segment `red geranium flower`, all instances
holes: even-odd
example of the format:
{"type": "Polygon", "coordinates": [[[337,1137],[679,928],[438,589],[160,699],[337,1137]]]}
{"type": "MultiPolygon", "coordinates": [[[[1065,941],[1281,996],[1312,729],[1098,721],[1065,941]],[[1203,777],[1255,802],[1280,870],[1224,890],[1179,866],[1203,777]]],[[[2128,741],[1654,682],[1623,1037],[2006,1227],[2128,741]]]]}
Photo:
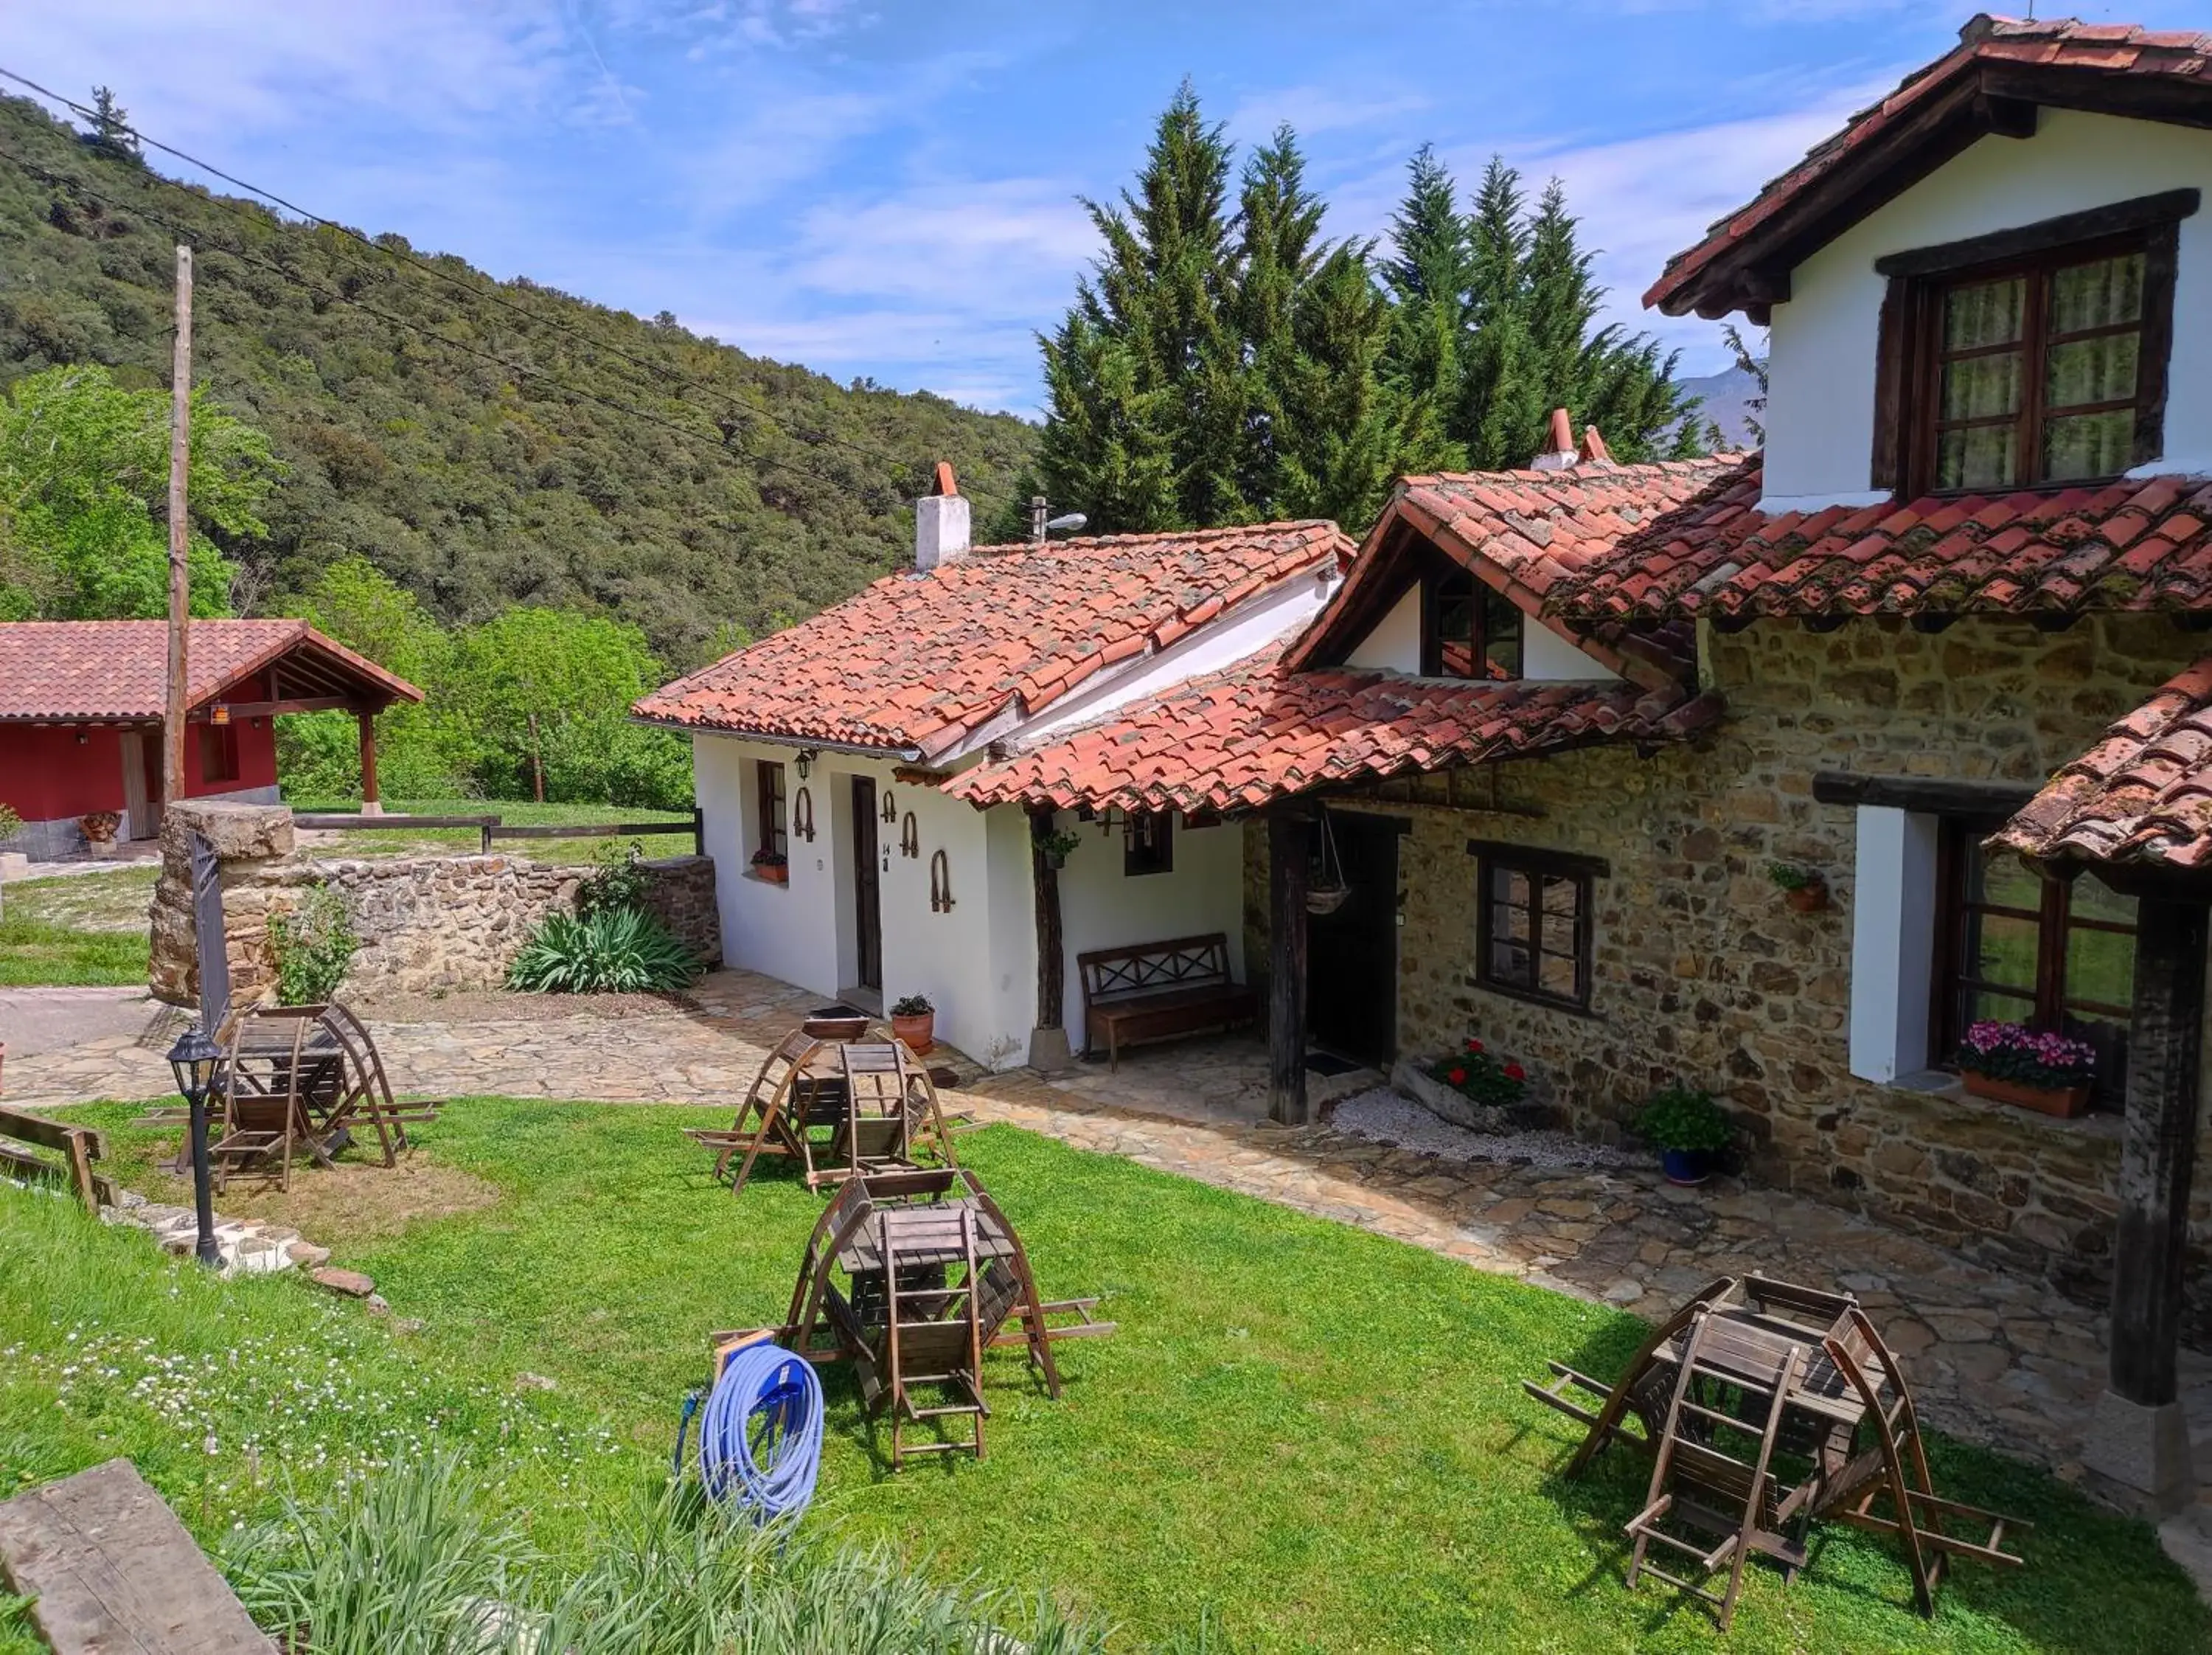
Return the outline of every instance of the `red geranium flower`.
{"type": "Polygon", "coordinates": [[[1465,1049],[1470,1055],[1480,1055],[1485,1050],[1482,1041],[1471,1037],[1466,1041],[1465,1049]]]}
{"type": "Polygon", "coordinates": [[[1504,1065],[1503,1073],[1509,1079],[1517,1082],[1526,1079],[1526,1071],[1518,1063],[1510,1062],[1504,1065]]]}
{"type": "Polygon", "coordinates": [[[1467,1070],[1462,1068],[1456,1068],[1449,1072],[1447,1078],[1449,1082],[1455,1086],[1463,1084],[1467,1078],[1467,1070]]]}

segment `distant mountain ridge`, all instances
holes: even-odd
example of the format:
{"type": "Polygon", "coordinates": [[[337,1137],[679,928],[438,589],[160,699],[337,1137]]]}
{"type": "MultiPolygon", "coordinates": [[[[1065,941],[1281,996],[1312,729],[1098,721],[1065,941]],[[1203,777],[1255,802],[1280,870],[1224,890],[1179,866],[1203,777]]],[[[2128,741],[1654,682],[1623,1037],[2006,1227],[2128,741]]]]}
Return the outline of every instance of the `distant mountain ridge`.
{"type": "Polygon", "coordinates": [[[196,245],[195,377],[234,411],[265,429],[290,472],[272,503],[267,541],[224,550],[244,565],[240,604],[264,613],[337,557],[358,552],[421,596],[443,622],[473,621],[525,601],[607,611],[641,626],[672,670],[696,666],[714,647],[833,604],[900,563],[911,551],[911,496],[927,490],[933,463],[947,459],[975,502],[978,535],[1014,521],[1037,429],[1015,417],[971,411],[938,396],[849,386],[690,334],[665,316],[651,322],[520,280],[501,283],[454,258],[420,254],[436,275],[331,230],[281,221],[258,206],[169,180],[129,160],[94,152],[32,101],[0,96],[0,386],[55,363],[102,362],[126,386],[168,383],[174,241],[196,245]]]}
{"type": "Polygon", "coordinates": [[[1696,417],[1717,425],[1722,435],[1721,450],[1751,450],[1759,446],[1759,440],[1751,429],[1751,421],[1759,416],[1749,405],[1761,394],[1756,378],[1741,367],[1733,367],[1718,374],[1679,380],[1685,390],[1703,400],[1696,417]]]}

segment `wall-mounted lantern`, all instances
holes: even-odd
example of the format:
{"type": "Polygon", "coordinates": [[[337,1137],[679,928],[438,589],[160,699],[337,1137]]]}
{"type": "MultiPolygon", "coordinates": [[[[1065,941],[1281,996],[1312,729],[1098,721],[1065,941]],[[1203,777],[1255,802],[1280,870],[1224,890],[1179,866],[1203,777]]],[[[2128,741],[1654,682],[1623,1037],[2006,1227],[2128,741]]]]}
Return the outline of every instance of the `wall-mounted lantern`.
{"type": "Polygon", "coordinates": [[[812,763],[818,756],[817,749],[802,748],[798,752],[796,758],[796,770],[802,782],[809,776],[812,763]]]}
{"type": "Polygon", "coordinates": [[[933,912],[949,912],[954,905],[947,855],[944,849],[939,849],[933,854],[930,863],[931,891],[931,905],[933,912]]]}

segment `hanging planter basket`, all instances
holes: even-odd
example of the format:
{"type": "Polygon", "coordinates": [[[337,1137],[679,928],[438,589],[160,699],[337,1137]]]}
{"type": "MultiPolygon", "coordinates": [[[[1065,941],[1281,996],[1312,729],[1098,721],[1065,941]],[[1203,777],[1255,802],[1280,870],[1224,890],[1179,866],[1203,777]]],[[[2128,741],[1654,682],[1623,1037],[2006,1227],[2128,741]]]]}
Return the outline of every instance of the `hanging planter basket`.
{"type": "Polygon", "coordinates": [[[1354,893],[1345,879],[1328,814],[1324,806],[1321,815],[1322,838],[1320,860],[1310,875],[1305,897],[1306,911],[1316,916],[1330,916],[1342,909],[1354,893]]]}

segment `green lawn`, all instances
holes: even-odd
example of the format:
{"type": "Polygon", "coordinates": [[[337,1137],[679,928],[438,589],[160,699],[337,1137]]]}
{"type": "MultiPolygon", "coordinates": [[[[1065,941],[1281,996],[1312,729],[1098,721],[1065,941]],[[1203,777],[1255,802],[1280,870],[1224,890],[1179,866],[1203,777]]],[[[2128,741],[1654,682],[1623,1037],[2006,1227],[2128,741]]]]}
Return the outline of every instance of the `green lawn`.
{"type": "MultiPolygon", "coordinates": [[[[692,819],[689,812],[676,813],[640,807],[578,803],[543,804],[505,800],[433,799],[384,801],[387,813],[424,815],[497,815],[506,825],[541,825],[668,822],[670,833],[642,837],[641,843],[648,857],[688,853],[691,848],[692,819]]],[[[477,829],[405,831],[387,829],[344,831],[336,842],[335,854],[353,858],[416,855],[434,849],[477,850],[482,842],[477,829]]],[[[495,848],[548,863],[589,863],[614,841],[607,838],[495,841],[495,848]]],[[[358,810],[357,800],[325,802],[287,800],[296,812],[353,813],[358,810]]]]}
{"type": "MultiPolygon", "coordinates": [[[[1623,1589],[1620,1524],[1639,1505],[1645,1469],[1623,1456],[1581,1484],[1557,1478],[1572,1427],[1518,1391],[1553,1356],[1607,1374],[1639,1336],[1634,1318],[1460,1267],[1423,1250],[1003,1127],[964,1138],[963,1151],[1022,1229],[1048,1295],[1098,1293],[1118,1335],[1063,1348],[1068,1393],[1055,1404],[1030,1387],[1018,1352],[990,1358],[990,1456],[884,1471],[848,1383],[834,1372],[823,1489],[810,1521],[897,1542],[940,1572],[1045,1589],[1120,1624],[1131,1647],[1212,1617],[1242,1650],[1707,1651],[1720,1646],[1707,1618],[1662,1588],[1623,1589]]],[[[445,1214],[407,1219],[404,1179],[302,1173],[293,1203],[309,1234],[374,1276],[412,1335],[282,1280],[221,1288],[143,1261],[132,1239],[75,1223],[60,1203],[0,1192],[0,1486],[130,1451],[205,1533],[255,1501],[240,1441],[254,1438],[260,1473],[311,1477],[432,1433],[498,1467],[546,1544],[573,1547],[599,1510],[663,1464],[683,1392],[701,1379],[710,1331],[780,1318],[817,1199],[775,1171],[733,1201],[675,1127],[715,1117],[695,1110],[467,1100],[424,1135],[422,1204],[445,1214]]],[[[2027,1569],[2005,1575],[1961,1565],[1931,1625],[1911,1614],[1906,1573],[1875,1537],[1832,1531],[1796,1587],[1755,1567],[1727,1648],[1746,1652],[2212,1650],[2212,1621],[2146,1527],[2105,1516],[2069,1489],[1994,1456],[1939,1443],[1942,1491],[2033,1519],[2027,1569]]],[[[153,1135],[128,1130],[132,1107],[83,1111],[117,1133],[128,1181],[147,1189],[153,1135]]]]}
{"type": "Polygon", "coordinates": [[[147,914],[156,873],[151,867],[9,883],[0,913],[0,986],[143,984],[147,979],[149,949],[147,914]]]}

